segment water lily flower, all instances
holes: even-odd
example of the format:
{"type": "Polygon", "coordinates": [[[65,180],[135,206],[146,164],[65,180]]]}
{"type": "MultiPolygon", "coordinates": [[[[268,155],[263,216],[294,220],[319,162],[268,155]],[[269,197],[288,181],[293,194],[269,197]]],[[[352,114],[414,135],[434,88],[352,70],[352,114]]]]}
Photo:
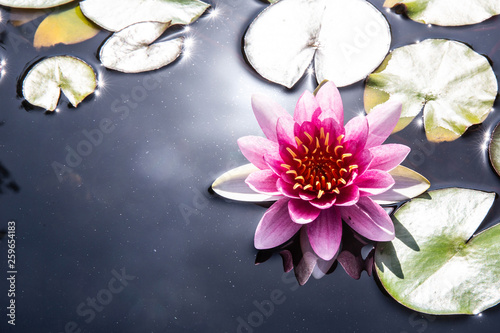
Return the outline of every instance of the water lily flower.
{"type": "Polygon", "coordinates": [[[342,237],[342,220],[357,233],[373,241],[391,241],[394,237],[394,226],[388,214],[374,199],[381,198],[383,202],[390,200],[386,193],[394,194],[394,200],[400,200],[409,194],[401,188],[411,188],[410,196],[419,195],[429,187],[428,181],[413,171],[403,172],[399,165],[410,152],[410,148],[400,144],[383,144],[398,122],[401,112],[401,103],[386,103],[373,110],[369,115],[355,117],[344,125],[343,106],[339,91],[331,81],[320,86],[315,95],[307,91],[299,99],[293,116],[269,98],[257,95],[252,97],[252,105],[255,116],[266,137],[246,136],[239,139],[238,144],[244,156],[253,164],[253,168],[246,168],[236,176],[224,175],[214,182],[213,189],[220,194],[229,193],[224,185],[230,184],[248,172],[245,182],[252,191],[277,201],[266,211],[259,223],[255,233],[254,244],[257,249],[270,249],[285,243],[300,230],[305,234],[315,254],[324,261],[331,261],[338,254],[342,237]],[[396,178],[391,175],[393,170],[398,170],[396,178]],[[396,184],[395,178],[401,182],[396,184]]]}

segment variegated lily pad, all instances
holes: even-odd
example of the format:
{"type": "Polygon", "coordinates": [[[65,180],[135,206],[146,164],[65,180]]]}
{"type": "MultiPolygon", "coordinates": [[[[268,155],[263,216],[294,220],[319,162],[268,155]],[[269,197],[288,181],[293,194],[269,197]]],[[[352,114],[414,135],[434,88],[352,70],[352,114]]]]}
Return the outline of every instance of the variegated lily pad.
{"type": "Polygon", "coordinates": [[[490,160],[497,174],[500,176],[500,122],[496,127],[492,134],[490,143],[489,148],[489,152],[490,160]]]}
{"type": "Polygon", "coordinates": [[[0,5],[17,8],[49,8],[54,7],[74,1],[75,0],[0,0],[0,5]]]}

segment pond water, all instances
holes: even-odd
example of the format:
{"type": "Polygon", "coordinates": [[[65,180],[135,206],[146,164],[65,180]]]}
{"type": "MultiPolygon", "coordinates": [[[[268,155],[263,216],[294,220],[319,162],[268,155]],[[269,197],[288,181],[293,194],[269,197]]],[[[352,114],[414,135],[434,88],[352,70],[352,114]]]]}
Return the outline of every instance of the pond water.
{"type": "MultiPolygon", "coordinates": [[[[500,318],[500,306],[489,309],[479,316],[424,316],[404,307],[383,292],[374,278],[363,274],[360,280],[353,280],[340,267],[332,274],[299,287],[292,273],[284,274],[279,255],[255,267],[254,231],[265,209],[257,205],[232,202],[213,195],[207,190],[214,179],[225,171],[247,162],[239,151],[236,140],[243,135],[262,135],[249,105],[251,94],[262,93],[272,97],[291,112],[302,91],[316,88],[314,77],[306,76],[291,90],[268,82],[257,75],[242,56],[241,41],[245,30],[266,4],[256,0],[208,1],[217,9],[216,14],[205,14],[187,30],[177,29],[175,33],[193,37],[190,51],[174,63],[160,70],[138,74],[124,74],[102,68],[97,58],[98,48],[110,33],[103,31],[89,41],[70,46],[62,45],[36,51],[31,42],[39,20],[16,28],[4,20],[0,25],[0,57],[5,61],[0,82],[0,161],[5,170],[0,169],[0,230],[7,231],[9,221],[16,221],[16,326],[7,325],[7,244],[5,236],[0,242],[1,256],[0,303],[3,309],[0,324],[2,332],[416,332],[490,332],[497,329],[500,318]],[[38,108],[27,108],[18,92],[18,83],[28,67],[42,57],[67,54],[77,56],[96,68],[102,85],[77,108],[70,107],[66,98],[62,96],[57,112],[49,114],[38,108]],[[58,164],[70,166],[61,173],[53,169],[58,164]],[[112,124],[103,131],[103,122],[112,124]]],[[[455,186],[500,192],[500,177],[495,174],[483,149],[484,136],[500,121],[500,109],[497,100],[494,110],[482,125],[474,126],[461,138],[451,143],[430,144],[417,120],[388,140],[409,145],[413,151],[403,164],[421,173],[431,181],[432,189],[455,186]]],[[[481,54],[488,55],[498,77],[500,73],[500,17],[469,27],[447,28],[418,24],[382,7],[383,0],[372,0],[373,4],[383,12],[391,26],[394,48],[428,38],[445,38],[465,42],[481,54]]],[[[341,89],[347,120],[363,110],[363,82],[341,89]]],[[[497,200],[481,228],[499,223],[500,206],[497,200]]],[[[2,17],[8,17],[8,9],[0,8],[2,17]]]]}

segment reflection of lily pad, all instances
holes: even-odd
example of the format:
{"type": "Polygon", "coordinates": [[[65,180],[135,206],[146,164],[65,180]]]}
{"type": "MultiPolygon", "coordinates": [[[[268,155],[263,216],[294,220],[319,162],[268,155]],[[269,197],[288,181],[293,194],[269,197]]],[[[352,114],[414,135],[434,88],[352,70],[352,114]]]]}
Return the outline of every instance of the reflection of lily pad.
{"type": "Polygon", "coordinates": [[[491,141],[489,147],[489,153],[491,162],[494,168],[498,175],[500,175],[500,122],[496,127],[492,134],[491,141]]]}
{"type": "Polygon", "coordinates": [[[378,244],[375,256],[377,273],[382,284],[389,294],[402,304],[419,312],[437,314],[476,314],[500,302],[500,224],[488,229],[474,236],[473,235],[493,204],[495,193],[488,193],[474,190],[451,188],[429,192],[403,205],[393,216],[397,236],[393,241],[378,244]]]}
{"type": "Polygon", "coordinates": [[[183,42],[183,37],[152,44],[170,25],[169,23],[153,22],[141,22],[130,26],[112,35],[103,46],[100,52],[100,60],[105,67],[116,70],[129,73],[134,73],[158,69],[174,61],[181,54],[183,42]]]}
{"type": "Polygon", "coordinates": [[[81,8],[86,17],[93,21],[100,26],[111,31],[119,31],[135,23],[151,21],[158,22],[171,23],[171,25],[180,24],[188,24],[196,20],[210,5],[201,1],[195,0],[143,0],[139,1],[135,0],[85,0],[80,3],[81,8]]]}
{"type": "Polygon", "coordinates": [[[318,83],[326,79],[332,81],[338,86],[345,86],[363,79],[381,63],[389,50],[391,39],[389,26],[384,16],[366,0],[286,0],[277,2],[267,7],[251,24],[244,38],[244,48],[247,59],[256,71],[265,78],[290,88],[301,78],[313,59],[318,83]]]}
{"type": "Polygon", "coordinates": [[[386,0],[383,7],[393,7],[399,4],[405,5],[407,15],[413,20],[422,23],[429,24],[433,24],[445,26],[456,26],[473,24],[481,22],[495,15],[500,14],[500,1],[496,0],[386,0]]]}
{"type": "Polygon", "coordinates": [[[69,56],[57,56],[55,57],[47,58],[39,62],[29,71],[24,80],[22,89],[23,95],[28,102],[32,104],[52,111],[56,108],[59,98],[61,89],[72,105],[76,107],[81,101],[95,90],[96,86],[96,77],[93,68],[83,61],[77,58],[69,56]]]}
{"type": "Polygon", "coordinates": [[[59,43],[68,44],[73,44],[81,42],[96,36],[100,29],[84,17],[79,6],[76,5],[71,8],[62,10],[50,15],[41,22],[35,34],[33,43],[36,48],[53,46],[59,43]]]}
{"type": "Polygon", "coordinates": [[[492,108],[498,89],[496,77],[487,59],[475,52],[465,44],[454,41],[438,39],[429,39],[420,43],[406,46],[394,50],[377,70],[368,77],[365,93],[365,108],[368,112],[375,106],[388,100],[393,101],[400,101],[403,105],[401,118],[395,130],[400,130],[407,126],[420,111],[424,108],[424,122],[427,138],[431,141],[437,142],[454,140],[461,136],[470,125],[481,123],[487,117],[492,108]]]}
{"type": "Polygon", "coordinates": [[[72,0],[0,0],[0,5],[17,8],[47,8],[54,7],[74,1],[72,0]]]}

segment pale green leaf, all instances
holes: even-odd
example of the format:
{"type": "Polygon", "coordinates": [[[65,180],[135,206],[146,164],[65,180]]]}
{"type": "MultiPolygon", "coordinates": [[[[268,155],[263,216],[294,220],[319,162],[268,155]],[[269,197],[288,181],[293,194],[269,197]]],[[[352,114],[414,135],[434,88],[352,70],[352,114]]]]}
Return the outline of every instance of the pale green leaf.
{"type": "Polygon", "coordinates": [[[23,82],[22,89],[24,98],[31,104],[44,108],[51,111],[55,110],[58,102],[61,90],[75,108],[81,101],[95,90],[96,86],[96,76],[93,68],[83,61],[77,58],[69,56],[55,56],[57,57],[46,58],[35,65],[27,74],[23,82]]]}
{"type": "Polygon", "coordinates": [[[54,7],[74,1],[75,0],[0,0],[0,5],[17,8],[49,8],[54,7]]]}
{"type": "Polygon", "coordinates": [[[346,86],[363,79],[381,63],[390,48],[391,38],[389,26],[384,16],[366,0],[285,0],[276,2],[263,10],[250,26],[244,37],[244,51],[249,62],[256,71],[266,79],[290,88],[300,79],[313,61],[317,81],[331,80],[338,86],[346,86]]]}
{"type": "Polygon", "coordinates": [[[100,60],[105,67],[119,71],[129,73],[134,73],[148,71],[157,69],[173,62],[180,54],[182,50],[183,41],[182,37],[152,44],[170,25],[169,23],[153,22],[140,22],[132,25],[120,31],[113,34],[105,43],[101,49],[100,54],[100,60]]]}
{"type": "Polygon", "coordinates": [[[403,107],[400,121],[395,130],[400,130],[409,124],[414,117],[424,108],[424,122],[427,138],[431,141],[437,142],[454,140],[461,136],[469,126],[483,122],[490,112],[497,94],[498,87],[495,75],[487,59],[475,52],[465,44],[454,41],[439,39],[429,39],[422,42],[395,49],[387,58],[382,66],[368,77],[365,92],[365,109],[369,112],[374,106],[387,100],[402,102],[403,107]]]}
{"type": "Polygon", "coordinates": [[[406,14],[414,21],[426,24],[432,24],[444,26],[457,26],[475,24],[483,21],[495,15],[500,14],[500,1],[496,0],[386,0],[383,7],[392,7],[401,4],[406,6],[406,14]]]}
{"type": "Polygon", "coordinates": [[[489,152],[490,160],[497,174],[500,175],[500,122],[496,127],[492,134],[490,143],[489,148],[489,152]]]}
{"type": "Polygon", "coordinates": [[[382,284],[389,294],[402,304],[416,311],[433,314],[476,314],[500,302],[500,224],[473,236],[492,205],[496,194],[481,191],[455,188],[449,188],[429,192],[403,205],[393,216],[397,236],[392,242],[378,243],[375,255],[376,271],[382,284]]]}
{"type": "Polygon", "coordinates": [[[173,25],[180,24],[188,24],[196,20],[210,5],[204,2],[196,0],[144,0],[140,1],[134,0],[85,0],[79,4],[85,16],[100,26],[110,31],[119,31],[135,23],[151,21],[165,23],[169,22],[173,25]]]}
{"type": "Polygon", "coordinates": [[[413,198],[425,192],[430,186],[430,182],[420,174],[410,169],[400,165],[389,172],[395,181],[395,183],[391,189],[381,194],[370,196],[371,199],[382,205],[394,204],[406,200],[413,198]]]}

